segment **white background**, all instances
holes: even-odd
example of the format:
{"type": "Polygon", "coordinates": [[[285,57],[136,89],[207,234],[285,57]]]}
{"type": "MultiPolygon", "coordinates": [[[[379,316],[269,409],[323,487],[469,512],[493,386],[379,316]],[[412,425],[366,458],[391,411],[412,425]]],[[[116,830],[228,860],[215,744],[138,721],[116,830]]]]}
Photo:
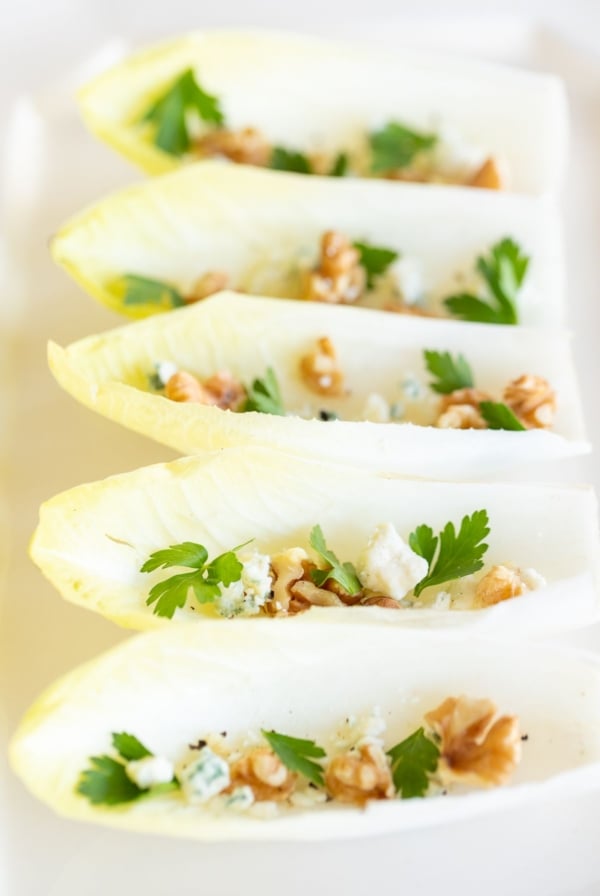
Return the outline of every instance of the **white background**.
{"type": "MultiPolygon", "coordinates": [[[[140,176],[85,134],[71,100],[74,73],[104,47],[105,54],[194,27],[253,25],[340,36],[357,36],[392,46],[419,42],[551,69],[567,78],[574,134],[564,202],[569,268],[570,320],[576,334],[577,359],[591,438],[598,443],[600,423],[596,414],[600,325],[597,255],[600,215],[600,1],[516,2],[342,0],[222,0],[214,4],[177,0],[149,3],[126,0],[55,0],[2,3],[0,7],[0,108],[4,141],[0,317],[0,381],[4,386],[0,407],[2,472],[10,516],[4,532],[0,515],[0,568],[5,554],[10,560],[0,623],[0,681],[3,692],[1,736],[4,743],[28,704],[52,679],[126,636],[112,625],[60,600],[25,556],[40,501],[66,487],[169,457],[169,452],[92,415],[59,391],[46,369],[44,345],[49,336],[63,343],[117,323],[116,318],[86,297],[49,261],[46,244],[53,230],[82,204],[140,176]]],[[[308,845],[204,845],[115,833],[58,819],[24,791],[0,760],[0,896],[165,896],[202,893],[208,896],[326,894],[506,894],[589,896],[600,893],[599,796],[593,795],[422,832],[361,842],[308,845]]],[[[597,466],[592,461],[570,468],[569,475],[599,482],[597,466]]],[[[595,647],[600,641],[597,631],[586,631],[569,640],[595,647]]]]}

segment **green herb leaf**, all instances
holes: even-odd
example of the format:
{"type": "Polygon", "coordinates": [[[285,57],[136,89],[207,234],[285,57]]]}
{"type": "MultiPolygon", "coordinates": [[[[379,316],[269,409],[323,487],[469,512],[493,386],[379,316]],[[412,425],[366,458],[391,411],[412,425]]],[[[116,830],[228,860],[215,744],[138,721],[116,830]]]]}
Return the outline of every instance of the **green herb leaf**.
{"type": "Polygon", "coordinates": [[[474,379],[470,366],[464,357],[460,354],[453,358],[449,352],[440,352],[429,350],[424,350],[424,357],[427,370],[437,379],[429,384],[432,390],[441,394],[448,394],[460,389],[474,387],[474,379]]]}
{"type": "Polygon", "coordinates": [[[309,158],[304,154],[298,151],[290,150],[280,146],[275,146],[272,151],[269,167],[273,169],[290,172],[306,174],[312,174],[313,172],[309,158]]]}
{"type": "Polygon", "coordinates": [[[389,122],[380,130],[372,133],[369,138],[372,153],[371,170],[373,174],[378,174],[409,166],[418,154],[432,149],[438,141],[437,135],[417,132],[398,122],[389,122]]]}
{"type": "Polygon", "coordinates": [[[438,537],[434,536],[432,528],[422,523],[409,537],[409,545],[413,551],[424,558],[430,565],[434,557],[438,542],[438,537]]]}
{"type": "Polygon", "coordinates": [[[320,587],[329,579],[336,581],[347,593],[352,595],[358,593],[362,587],[354,566],[350,562],[341,563],[333,551],[328,549],[320,525],[315,525],[311,531],[309,541],[310,545],[329,566],[325,569],[311,571],[311,577],[314,583],[320,587]]]}
{"type": "Polygon", "coordinates": [[[190,67],[150,106],[141,120],[155,125],[154,144],[165,152],[177,156],[185,154],[190,149],[191,139],[186,118],[188,112],[195,111],[204,122],[220,126],[225,122],[218,98],[204,91],[197,82],[193,71],[190,67]]]}
{"type": "Polygon", "coordinates": [[[164,282],[133,274],[127,274],[114,281],[110,286],[111,292],[121,296],[124,305],[150,305],[169,308],[182,306],[184,302],[184,297],[177,289],[164,282]]]}
{"type": "Polygon", "coordinates": [[[529,266],[530,258],[524,254],[518,244],[510,238],[504,238],[493,246],[488,257],[480,256],[477,260],[476,267],[485,282],[489,295],[488,301],[468,293],[462,293],[448,297],[444,302],[451,314],[463,320],[479,322],[513,325],[519,322],[517,306],[518,293],[524,281],[529,266]]]}
{"type": "Polygon", "coordinates": [[[504,403],[488,401],[484,401],[479,404],[480,413],[487,424],[489,429],[496,430],[526,431],[526,427],[522,424],[510,408],[504,403]]]}
{"type": "Polygon", "coordinates": [[[312,759],[326,757],[326,751],[311,740],[290,737],[273,731],[267,731],[263,729],[262,733],[272,749],[290,771],[296,772],[302,775],[318,787],[324,787],[324,775],[322,767],[312,759]]]}
{"type": "Polygon", "coordinates": [[[228,586],[241,578],[243,566],[234,552],[245,545],[241,545],[233,550],[223,553],[207,564],[208,554],[204,546],[191,542],[185,542],[163,550],[154,552],[142,566],[140,572],[151,572],[159,568],[178,567],[192,567],[192,572],[177,574],[155,584],[151,589],[145,604],[149,606],[154,604],[153,613],[161,617],[172,618],[177,608],[184,608],[191,589],[199,604],[212,603],[220,594],[220,584],[228,586]]]}
{"type": "Polygon", "coordinates": [[[336,157],[333,165],[329,173],[329,176],[334,177],[341,177],[346,176],[348,169],[349,162],[348,155],[342,151],[336,157]]]}
{"type": "Polygon", "coordinates": [[[143,795],[145,791],[140,788],[127,776],[124,764],[106,755],[90,757],[90,763],[92,767],[83,771],[76,786],[76,792],[88,798],[93,805],[114,805],[131,802],[143,795]]]}
{"type": "Polygon", "coordinates": [[[251,386],[247,390],[247,398],[241,412],[249,412],[253,411],[272,414],[274,415],[285,416],[285,411],[277,379],[274,370],[269,366],[264,378],[258,378],[253,381],[251,386]]]}
{"type": "Polygon", "coordinates": [[[427,587],[444,583],[476,572],[483,567],[482,559],[489,546],[482,542],[490,532],[487,510],[480,510],[463,518],[458,535],[452,522],[448,522],[438,537],[433,536],[432,530],[426,526],[419,526],[416,531],[409,536],[409,545],[429,562],[428,574],[416,585],[414,592],[417,597],[427,587]]]}
{"type": "Polygon", "coordinates": [[[112,738],[113,747],[126,762],[138,760],[153,755],[135,736],[126,732],[113,733],[112,738]]]}
{"type": "Polygon", "coordinates": [[[411,735],[388,751],[391,760],[392,774],[395,789],[404,799],[416,797],[423,797],[427,792],[429,785],[428,773],[433,773],[437,769],[440,753],[438,746],[426,736],[422,726],[411,735]]]}
{"type": "Polygon", "coordinates": [[[156,552],[152,553],[148,559],[141,568],[141,572],[151,572],[159,568],[166,568],[176,566],[181,566],[196,569],[202,569],[206,563],[208,557],[208,553],[205,547],[196,543],[190,542],[184,542],[156,552]]]}
{"type": "Polygon", "coordinates": [[[384,273],[393,262],[398,259],[399,253],[392,249],[376,246],[363,242],[358,241],[353,243],[354,247],[359,251],[360,257],[360,264],[364,267],[367,277],[367,287],[372,288],[376,277],[384,273]]]}

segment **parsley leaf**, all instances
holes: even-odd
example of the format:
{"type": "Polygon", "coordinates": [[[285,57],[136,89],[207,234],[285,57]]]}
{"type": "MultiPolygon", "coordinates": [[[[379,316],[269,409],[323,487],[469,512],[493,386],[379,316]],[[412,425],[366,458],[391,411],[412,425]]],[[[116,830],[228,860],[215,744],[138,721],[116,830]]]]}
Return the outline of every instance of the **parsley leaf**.
{"type": "Polygon", "coordinates": [[[456,390],[475,386],[471,367],[460,353],[455,360],[449,352],[439,352],[431,350],[424,350],[424,357],[427,370],[437,379],[429,384],[432,390],[441,394],[449,394],[456,390]]]}
{"type": "Polygon", "coordinates": [[[431,528],[425,525],[419,526],[409,537],[409,544],[413,551],[426,559],[429,564],[428,574],[415,586],[414,592],[417,597],[427,587],[444,583],[476,572],[483,567],[482,559],[489,546],[482,541],[490,532],[487,510],[480,510],[462,519],[458,535],[452,522],[448,522],[438,537],[434,536],[431,528]]]}
{"type": "Polygon", "coordinates": [[[499,430],[526,431],[526,427],[522,424],[510,408],[505,404],[500,402],[484,401],[479,404],[480,413],[491,430],[499,430]]]}
{"type": "Polygon", "coordinates": [[[167,568],[173,566],[182,566],[195,569],[202,569],[208,558],[208,552],[204,546],[193,542],[184,542],[170,547],[167,549],[157,551],[151,554],[149,558],[143,565],[140,571],[145,573],[153,571],[160,568],[167,568]]]}
{"type": "Polygon", "coordinates": [[[113,733],[112,738],[112,744],[115,749],[124,760],[128,762],[141,759],[145,757],[154,755],[134,736],[124,731],[120,733],[113,733]]]}
{"type": "Polygon", "coordinates": [[[127,274],[114,281],[110,286],[111,291],[121,296],[124,305],[152,305],[170,308],[181,306],[185,304],[183,295],[175,288],[164,282],[132,274],[127,274]]]}
{"type": "Polygon", "coordinates": [[[373,287],[375,278],[383,274],[392,263],[398,259],[399,253],[394,250],[388,248],[376,246],[363,242],[358,241],[353,243],[354,247],[359,251],[360,257],[360,264],[364,267],[367,277],[367,286],[369,289],[373,287]]]}
{"type": "Polygon", "coordinates": [[[353,564],[349,562],[341,564],[334,552],[328,549],[320,525],[315,525],[311,531],[309,541],[310,545],[329,566],[325,569],[311,571],[311,577],[314,583],[320,587],[329,579],[336,581],[349,594],[357,594],[362,587],[353,564]]]}
{"type": "Polygon", "coordinates": [[[88,798],[93,805],[115,805],[134,801],[146,792],[140,788],[127,776],[124,764],[106,755],[90,757],[90,763],[92,767],[83,771],[76,786],[77,793],[88,798]]]}
{"type": "Polygon", "coordinates": [[[328,176],[335,177],[342,177],[347,175],[349,162],[348,155],[341,151],[336,157],[328,176]]]}
{"type": "Polygon", "coordinates": [[[272,151],[269,167],[273,169],[296,173],[309,174],[313,173],[311,164],[309,158],[304,154],[298,151],[290,150],[284,147],[276,146],[272,151]]]}
{"type": "Polygon", "coordinates": [[[370,134],[369,140],[372,153],[371,172],[377,174],[409,166],[415,157],[420,153],[432,149],[438,141],[437,135],[417,132],[398,122],[389,122],[381,129],[370,134]]]}
{"type": "Polygon", "coordinates": [[[152,123],[155,127],[154,142],[157,147],[172,155],[181,156],[189,150],[191,141],[187,120],[187,113],[194,110],[204,122],[221,126],[225,120],[218,98],[205,92],[196,81],[193,69],[189,68],[169,87],[167,91],[154,102],[142,117],[142,121],[152,123]]]}
{"type": "Polygon", "coordinates": [[[312,759],[326,757],[326,751],[313,741],[287,736],[274,731],[267,731],[263,729],[262,733],[272,749],[288,769],[302,775],[318,787],[324,787],[324,775],[322,767],[312,759]]]}
{"type": "Polygon", "coordinates": [[[253,381],[251,386],[247,390],[247,398],[245,403],[242,408],[242,412],[249,412],[253,411],[272,414],[274,415],[285,416],[285,411],[277,379],[274,370],[269,366],[263,379],[258,378],[253,381]]]}
{"type": "Polygon", "coordinates": [[[246,545],[241,545],[230,551],[223,553],[207,564],[208,555],[205,546],[190,542],[185,542],[153,553],[141,567],[141,572],[151,572],[159,568],[178,567],[182,566],[192,568],[192,572],[177,574],[154,585],[150,591],[145,604],[150,605],[154,603],[153,614],[172,619],[177,608],[184,608],[191,589],[198,603],[202,604],[214,601],[220,594],[219,584],[228,586],[241,578],[243,567],[235,552],[246,545]]]}
{"type": "Polygon", "coordinates": [[[517,298],[528,269],[530,258],[524,254],[518,244],[510,238],[505,238],[492,246],[489,257],[481,256],[477,259],[476,267],[485,282],[490,295],[487,301],[468,293],[462,293],[448,297],[444,302],[450,313],[463,320],[479,322],[513,325],[518,323],[517,298]]]}
{"type": "Polygon", "coordinates": [[[428,773],[436,772],[440,753],[438,746],[425,735],[422,726],[411,735],[388,751],[391,762],[392,775],[395,789],[404,799],[424,796],[429,786],[428,773]]]}

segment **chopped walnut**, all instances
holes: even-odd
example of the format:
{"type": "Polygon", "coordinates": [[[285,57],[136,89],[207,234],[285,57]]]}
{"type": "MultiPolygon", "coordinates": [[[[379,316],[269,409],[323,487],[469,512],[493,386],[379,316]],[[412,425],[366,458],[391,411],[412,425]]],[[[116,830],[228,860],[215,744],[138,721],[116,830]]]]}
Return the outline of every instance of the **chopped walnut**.
{"type": "Polygon", "coordinates": [[[471,178],[465,183],[468,186],[496,190],[502,190],[504,186],[499,165],[493,157],[488,157],[471,178]]]}
{"type": "Polygon", "coordinates": [[[344,381],[344,374],[338,364],[337,355],[334,345],[328,337],[323,337],[318,340],[315,348],[300,359],[300,371],[305,384],[313,391],[320,395],[336,396],[343,393],[344,381]]]}
{"type": "Polygon", "coordinates": [[[238,410],[246,398],[246,392],[242,384],[238,381],[227,371],[220,371],[202,383],[195,377],[185,371],[180,371],[172,375],[165,385],[165,394],[168,399],[180,402],[199,403],[218,407],[225,410],[227,409],[238,410]]]}
{"type": "Polygon", "coordinates": [[[327,790],[332,797],[343,802],[363,805],[370,800],[386,799],[394,797],[394,789],[388,760],[383,750],[375,744],[363,744],[358,751],[352,750],[332,759],[326,771],[325,781],[327,790]]]}
{"type": "Polygon", "coordinates": [[[198,153],[203,157],[220,156],[227,158],[236,163],[265,167],[270,163],[272,148],[258,129],[247,127],[239,131],[230,131],[226,129],[213,130],[204,135],[196,142],[195,147],[198,153]]]}
{"type": "Polygon", "coordinates": [[[306,601],[311,605],[316,606],[343,606],[344,602],[332,591],[328,589],[319,587],[311,581],[302,580],[296,582],[291,588],[292,595],[306,601]]]}
{"type": "Polygon", "coordinates": [[[469,429],[486,429],[487,425],[484,420],[479,411],[469,404],[458,404],[451,407],[437,418],[436,426],[440,428],[469,429]]]}
{"type": "Polygon", "coordinates": [[[488,699],[477,700],[464,697],[448,697],[440,706],[425,715],[425,721],[440,739],[440,760],[438,771],[442,779],[453,780],[483,786],[494,786],[506,783],[521,758],[521,745],[518,718],[514,716],[498,716],[498,711],[494,703],[488,699]]]}
{"type": "Polygon", "coordinates": [[[487,607],[523,594],[529,590],[519,571],[503,565],[496,565],[478,582],[474,602],[476,606],[487,607]]]}
{"type": "Polygon", "coordinates": [[[297,779],[296,775],[289,771],[276,754],[269,747],[258,747],[232,764],[230,770],[230,791],[242,786],[248,786],[252,789],[255,801],[282,801],[287,799],[293,790],[297,779]]]}
{"type": "Polygon", "coordinates": [[[204,299],[214,294],[227,288],[229,279],[228,273],[218,270],[208,272],[195,281],[189,293],[184,298],[186,304],[191,304],[204,299]]]}
{"type": "Polygon", "coordinates": [[[335,231],[326,231],[321,240],[321,254],[319,266],[308,274],[306,293],[305,298],[309,300],[332,303],[354,303],[363,295],[366,285],[366,273],[360,262],[360,255],[357,249],[341,234],[335,231]]]}
{"type": "Polygon", "coordinates": [[[513,411],[525,426],[532,428],[550,428],[553,424],[556,411],[556,394],[546,379],[540,376],[525,374],[510,382],[504,391],[504,401],[513,411]]]}
{"type": "Polygon", "coordinates": [[[187,402],[208,404],[212,404],[210,397],[197,378],[185,371],[179,371],[170,377],[165,386],[165,394],[168,399],[178,402],[187,402]]]}
{"type": "Polygon", "coordinates": [[[303,562],[308,559],[307,553],[301,548],[293,548],[272,556],[271,561],[271,567],[273,574],[273,598],[268,609],[272,612],[288,612],[290,603],[293,597],[290,587],[304,577],[305,573],[303,562]]]}
{"type": "Polygon", "coordinates": [[[225,410],[238,410],[242,405],[246,399],[247,395],[245,388],[229,371],[224,370],[218,372],[203,382],[203,386],[209,393],[213,399],[212,403],[225,410]]]}
{"type": "Polygon", "coordinates": [[[376,606],[393,609],[401,609],[400,603],[396,600],[388,596],[376,594],[372,594],[360,600],[361,605],[366,606],[376,606]]]}
{"type": "Polygon", "coordinates": [[[481,390],[471,387],[459,389],[454,391],[441,397],[440,404],[440,412],[443,412],[452,406],[459,405],[469,405],[478,411],[480,403],[490,399],[489,395],[481,390]]]}

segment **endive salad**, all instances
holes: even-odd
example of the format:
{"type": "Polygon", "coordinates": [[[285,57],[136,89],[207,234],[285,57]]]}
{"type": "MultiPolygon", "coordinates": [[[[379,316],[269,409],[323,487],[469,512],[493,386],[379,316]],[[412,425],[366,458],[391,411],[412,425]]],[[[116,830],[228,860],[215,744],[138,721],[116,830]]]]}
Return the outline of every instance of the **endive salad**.
{"type": "Polygon", "coordinates": [[[247,446],[150,467],[71,490],[43,504],[31,556],[65,598],[102,614],[123,625],[140,629],[220,619],[224,626],[241,624],[243,616],[268,617],[271,625],[283,618],[384,623],[394,626],[495,627],[513,635],[577,626],[596,618],[598,538],[594,497],[587,490],[523,485],[415,481],[247,446]]]}
{"type": "Polygon", "coordinates": [[[425,191],[410,185],[393,189],[379,182],[309,179],[208,162],[133,186],[95,204],[62,227],[52,242],[53,258],[102,303],[130,317],[141,317],[199,300],[226,287],[248,293],[334,304],[350,304],[394,312],[490,323],[550,326],[563,321],[564,275],[556,210],[550,201],[512,195],[494,196],[478,191],[450,191],[434,187],[425,191]]]}
{"type": "Polygon", "coordinates": [[[338,624],[286,626],[266,620],[228,625],[182,626],[133,638],[54,685],[36,703],[21,724],[10,749],[13,766],[33,793],[63,815],[122,828],[204,839],[322,839],[380,834],[458,819],[531,800],[589,791],[600,786],[600,756],[598,741],[600,672],[596,658],[530,643],[454,637],[446,634],[338,624]]]}
{"type": "Polygon", "coordinates": [[[75,343],[64,350],[51,343],[49,358],[53,373],[64,388],[85,404],[115,420],[188,454],[238,444],[262,444],[410,475],[473,478],[513,465],[585,451],[580,410],[568,343],[563,335],[504,327],[436,322],[398,315],[384,320],[380,312],[221,293],[198,303],[75,343]]]}
{"type": "Polygon", "coordinates": [[[461,184],[500,190],[506,184],[516,191],[538,193],[555,187],[562,168],[566,135],[564,97],[560,83],[553,78],[477,63],[464,63],[405,51],[394,55],[288,35],[218,31],[195,34],[142,51],[97,78],[81,90],[81,113],[92,130],[149,173],[159,173],[194,159],[222,157],[238,163],[333,177],[356,176],[461,184]]]}

